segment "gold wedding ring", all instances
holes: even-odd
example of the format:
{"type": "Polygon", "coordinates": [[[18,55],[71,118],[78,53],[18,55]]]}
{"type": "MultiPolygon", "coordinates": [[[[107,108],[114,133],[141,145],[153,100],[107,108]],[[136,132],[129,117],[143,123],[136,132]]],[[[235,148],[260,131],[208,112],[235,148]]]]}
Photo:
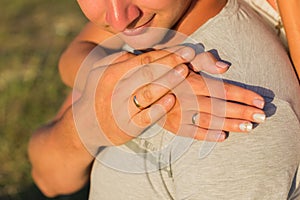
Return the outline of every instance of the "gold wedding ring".
{"type": "Polygon", "coordinates": [[[133,100],[133,101],[135,105],[138,109],[142,110],[143,108],[139,103],[136,97],[136,95],[134,95],[133,100]]]}

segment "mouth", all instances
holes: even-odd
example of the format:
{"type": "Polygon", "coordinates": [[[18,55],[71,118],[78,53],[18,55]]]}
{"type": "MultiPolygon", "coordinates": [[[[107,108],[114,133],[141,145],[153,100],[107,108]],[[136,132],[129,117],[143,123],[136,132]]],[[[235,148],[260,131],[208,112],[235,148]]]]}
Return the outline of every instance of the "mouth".
{"type": "Polygon", "coordinates": [[[155,16],[155,13],[150,19],[143,24],[138,26],[134,28],[129,28],[125,29],[122,33],[127,36],[135,36],[143,33],[148,29],[146,28],[150,27],[155,16]]]}

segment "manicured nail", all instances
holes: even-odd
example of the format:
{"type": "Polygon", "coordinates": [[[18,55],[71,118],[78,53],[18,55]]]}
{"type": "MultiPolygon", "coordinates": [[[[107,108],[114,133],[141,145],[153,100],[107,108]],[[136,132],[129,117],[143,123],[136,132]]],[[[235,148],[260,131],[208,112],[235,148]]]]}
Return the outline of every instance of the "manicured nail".
{"type": "Polygon", "coordinates": [[[228,68],[230,65],[227,63],[221,61],[217,61],[216,64],[217,67],[224,69],[224,68],[228,68]]]}
{"type": "Polygon", "coordinates": [[[265,104],[264,100],[259,99],[255,99],[254,101],[253,99],[253,104],[257,107],[262,109],[263,107],[264,109],[264,104],[265,104]]]}
{"type": "Polygon", "coordinates": [[[182,76],[185,76],[187,72],[186,67],[185,65],[179,65],[177,66],[173,69],[177,72],[175,73],[178,74],[182,76]]]}
{"type": "Polygon", "coordinates": [[[218,140],[225,140],[226,138],[226,134],[222,132],[220,133],[215,135],[217,141],[218,140]]]}
{"type": "Polygon", "coordinates": [[[191,48],[185,47],[181,49],[178,51],[178,54],[184,59],[188,61],[192,60],[194,58],[195,54],[194,50],[191,48]]]}
{"type": "Polygon", "coordinates": [[[246,122],[241,124],[240,123],[239,127],[241,131],[243,131],[250,132],[253,128],[253,124],[249,122],[246,122]]]}
{"type": "Polygon", "coordinates": [[[266,116],[267,115],[258,113],[253,115],[253,120],[254,118],[255,122],[261,123],[265,121],[266,117],[266,116]]]}
{"type": "Polygon", "coordinates": [[[163,100],[163,105],[167,106],[171,106],[174,105],[175,101],[173,100],[175,99],[173,95],[169,94],[171,95],[166,96],[168,95],[166,95],[163,100]]]}

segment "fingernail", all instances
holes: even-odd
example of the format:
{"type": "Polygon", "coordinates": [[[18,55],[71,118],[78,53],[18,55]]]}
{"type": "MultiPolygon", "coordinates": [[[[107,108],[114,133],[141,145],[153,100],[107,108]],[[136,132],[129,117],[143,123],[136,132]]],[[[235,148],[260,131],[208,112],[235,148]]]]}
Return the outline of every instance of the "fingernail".
{"type": "Polygon", "coordinates": [[[184,59],[188,61],[192,60],[194,58],[195,54],[194,50],[191,48],[183,47],[185,48],[180,49],[178,52],[179,55],[184,59]]]}
{"type": "Polygon", "coordinates": [[[217,67],[224,69],[229,67],[230,65],[227,63],[221,61],[217,61],[216,64],[217,67]]]}
{"type": "Polygon", "coordinates": [[[222,132],[220,133],[215,135],[217,141],[218,140],[225,140],[226,138],[226,134],[222,132]]]}
{"type": "Polygon", "coordinates": [[[264,109],[264,104],[265,104],[264,100],[259,99],[255,99],[254,101],[253,99],[253,104],[257,107],[262,109],[263,107],[264,109]]]}
{"type": "Polygon", "coordinates": [[[175,102],[174,101],[175,98],[174,97],[172,94],[168,94],[170,95],[166,95],[163,100],[163,105],[168,106],[173,106],[175,102]]]}
{"type": "Polygon", "coordinates": [[[265,121],[266,117],[266,116],[267,115],[258,113],[253,115],[253,120],[254,118],[255,122],[261,123],[265,121]]]}
{"type": "Polygon", "coordinates": [[[240,124],[239,127],[241,131],[245,131],[248,132],[252,130],[253,128],[253,124],[249,122],[247,122],[240,124]]]}
{"type": "Polygon", "coordinates": [[[177,73],[178,74],[182,76],[185,76],[187,71],[186,68],[186,66],[184,65],[179,65],[174,68],[174,69],[177,73]]]}

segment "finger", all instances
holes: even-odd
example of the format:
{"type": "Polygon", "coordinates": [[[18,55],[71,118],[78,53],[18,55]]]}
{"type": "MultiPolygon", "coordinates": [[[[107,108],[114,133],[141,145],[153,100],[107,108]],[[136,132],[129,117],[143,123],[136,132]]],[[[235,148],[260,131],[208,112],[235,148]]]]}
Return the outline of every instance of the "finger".
{"type": "Polygon", "coordinates": [[[211,142],[222,142],[226,139],[228,135],[225,132],[221,131],[210,130],[199,128],[198,127],[197,132],[194,138],[194,139],[199,140],[203,140],[211,142]]]}
{"type": "Polygon", "coordinates": [[[261,109],[264,107],[265,102],[262,96],[252,91],[235,85],[218,80],[207,77],[191,72],[187,79],[190,85],[193,89],[195,93],[195,94],[200,95],[209,96],[221,99],[228,100],[236,102],[240,102],[240,103],[249,105],[254,106],[261,109]]]}
{"type": "Polygon", "coordinates": [[[231,102],[227,102],[219,99],[213,98],[208,97],[198,96],[199,108],[201,112],[210,113],[216,116],[229,118],[246,120],[249,121],[258,123],[262,123],[266,120],[266,116],[262,110],[254,107],[240,104],[231,102]]]}
{"type": "Polygon", "coordinates": [[[95,69],[96,68],[105,66],[122,62],[132,58],[136,56],[129,52],[123,51],[121,52],[119,52],[108,55],[102,58],[93,64],[93,68],[95,69]]]}
{"type": "Polygon", "coordinates": [[[131,68],[131,66],[141,65],[145,65],[151,63],[152,63],[160,59],[163,59],[162,64],[166,64],[166,65],[170,64],[170,66],[176,66],[176,63],[178,64],[191,61],[194,57],[195,56],[195,52],[193,48],[181,46],[174,46],[168,48],[146,52],[139,55],[136,55],[130,52],[123,51],[112,54],[109,55],[101,59],[94,64],[94,68],[113,64],[125,62],[131,59],[131,63],[132,65],[127,67],[131,68]],[[168,57],[165,59],[163,58],[168,57]]]}
{"type": "MultiPolygon", "coordinates": [[[[134,90],[143,85],[145,85],[160,77],[172,68],[176,67],[176,66],[186,62],[186,60],[174,53],[171,53],[166,50],[158,50],[160,51],[155,51],[132,57],[132,58],[122,62],[120,62],[114,65],[110,65],[110,67],[105,70],[105,74],[110,74],[110,76],[105,76],[109,79],[103,81],[107,82],[111,82],[109,77],[114,77],[114,80],[119,80],[119,85],[125,85],[134,90]]],[[[193,57],[194,53],[193,49],[186,47],[182,47],[178,49],[179,54],[185,54],[193,57]]],[[[126,54],[124,55],[129,57],[132,55],[126,54]]]]}
{"type": "Polygon", "coordinates": [[[133,101],[134,102],[136,107],[143,108],[147,107],[155,102],[177,85],[184,80],[186,76],[187,76],[189,71],[186,65],[182,64],[169,71],[164,75],[151,83],[144,86],[135,91],[135,92],[132,98],[134,98],[133,101]]]}
{"type": "MultiPolygon", "coordinates": [[[[135,130],[131,132],[135,133],[133,132],[139,133],[146,128],[156,122],[163,117],[172,109],[175,104],[176,100],[174,95],[172,94],[167,94],[160,99],[152,105],[147,108],[144,109],[132,116],[131,121],[130,119],[129,130],[135,130]]],[[[138,135],[133,135],[134,138],[138,135]]]]}
{"type": "Polygon", "coordinates": [[[223,131],[213,130],[209,130],[202,128],[185,124],[186,125],[182,125],[181,127],[183,131],[178,132],[177,135],[180,136],[186,137],[193,138],[197,140],[215,142],[221,142],[225,140],[227,136],[227,134],[223,131]]]}
{"type": "Polygon", "coordinates": [[[185,46],[193,48],[196,54],[196,55],[192,61],[191,61],[189,66],[192,69],[196,72],[203,71],[214,74],[219,73],[223,73],[227,71],[231,64],[231,63],[218,59],[210,52],[204,52],[204,48],[202,44],[185,43],[180,45],[185,46]]]}
{"type": "Polygon", "coordinates": [[[158,56],[161,55],[160,51],[165,52],[165,51],[170,53],[162,57],[160,57],[152,61],[154,62],[151,63],[157,63],[159,64],[168,66],[173,67],[183,63],[187,63],[194,59],[195,55],[195,51],[193,48],[189,47],[180,46],[177,46],[166,49],[157,51],[156,53],[158,53],[158,56]]]}
{"type": "MultiPolygon", "coordinates": [[[[135,56],[128,60],[110,66],[105,69],[103,73],[101,70],[103,68],[93,69],[98,72],[100,70],[101,74],[99,82],[103,82],[115,92],[113,93],[120,93],[119,97],[120,96],[126,97],[130,97],[133,92],[138,88],[145,85],[150,83],[154,80],[167,73],[170,69],[159,65],[159,63],[171,63],[167,66],[176,67],[178,63],[180,64],[186,61],[174,53],[170,53],[165,50],[159,50],[161,51],[145,53],[145,55],[135,56]],[[127,68],[137,68],[136,64],[147,63],[157,58],[160,58],[157,63],[152,65],[152,63],[145,65],[139,67],[138,70],[130,70],[127,68]],[[161,56],[166,55],[165,58],[161,56]]],[[[186,54],[194,56],[194,52],[191,48],[187,47],[182,47],[177,50],[183,55],[186,54]]],[[[182,81],[182,77],[177,75],[173,71],[173,76],[168,75],[169,79],[165,82],[173,82],[175,78],[179,80],[177,81],[182,81]]],[[[124,56],[131,57],[132,55],[128,54],[124,54],[124,56]]],[[[183,70],[185,74],[189,72],[187,70],[183,70]]]]}
{"type": "Polygon", "coordinates": [[[195,56],[195,57],[191,62],[191,67],[195,72],[204,71],[208,72],[213,74],[222,73],[226,72],[229,68],[230,67],[230,63],[219,60],[211,53],[209,52],[204,52],[195,56]]]}
{"type": "Polygon", "coordinates": [[[216,130],[221,130],[231,132],[242,132],[246,133],[251,131],[253,129],[253,125],[250,121],[235,119],[228,118],[224,118],[216,116],[206,113],[194,111],[188,111],[188,112],[187,116],[191,116],[186,118],[188,119],[184,119],[184,123],[197,126],[205,129],[216,130]]]}
{"type": "Polygon", "coordinates": [[[245,89],[241,87],[226,83],[225,86],[226,96],[228,100],[231,100],[254,106],[258,108],[263,109],[265,104],[265,101],[263,97],[256,93],[250,90],[245,89]]]}
{"type": "MultiPolygon", "coordinates": [[[[181,82],[182,82],[189,72],[186,65],[181,64],[186,61],[173,54],[168,54],[168,55],[157,60],[153,63],[141,66],[137,71],[133,71],[120,81],[119,86],[126,86],[126,89],[119,89],[120,92],[123,93],[127,91],[134,91],[139,88],[131,97],[132,98],[131,102],[137,102],[134,107],[143,108],[147,107],[169,91],[181,82]],[[167,68],[161,65],[163,64],[169,64],[167,68]],[[175,69],[171,71],[168,67],[171,67],[175,69]]],[[[178,50],[179,53],[184,54],[193,54],[190,47],[183,47],[178,50]]],[[[158,52],[152,52],[155,53],[155,57],[158,52]]],[[[161,52],[166,52],[165,50],[161,52]]],[[[133,105],[132,103],[128,105],[133,105]]],[[[161,56],[161,53],[158,54],[161,56]]]]}
{"type": "Polygon", "coordinates": [[[184,47],[181,46],[177,47],[173,47],[168,49],[151,51],[131,58],[130,59],[123,62],[123,65],[121,70],[126,70],[135,68],[138,66],[142,66],[155,63],[157,64],[169,66],[171,68],[173,68],[178,65],[184,63],[191,61],[194,57],[195,53],[193,49],[189,47],[184,47]]]}

